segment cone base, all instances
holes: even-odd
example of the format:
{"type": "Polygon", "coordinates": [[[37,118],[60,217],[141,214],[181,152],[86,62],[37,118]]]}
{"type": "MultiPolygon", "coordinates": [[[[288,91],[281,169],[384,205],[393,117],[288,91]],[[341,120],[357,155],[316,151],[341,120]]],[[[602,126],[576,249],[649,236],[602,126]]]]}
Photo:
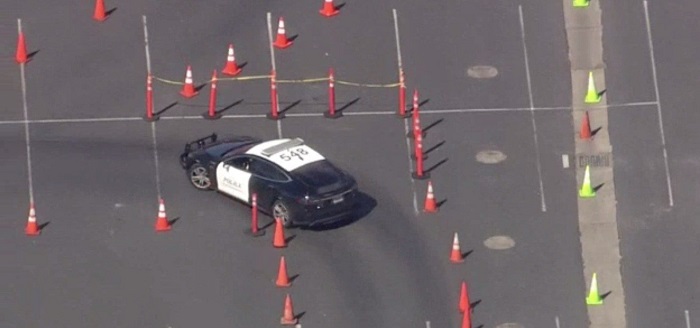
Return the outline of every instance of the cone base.
{"type": "Polygon", "coordinates": [[[258,229],[257,231],[253,231],[253,230],[249,228],[245,230],[244,233],[245,234],[249,236],[256,237],[264,236],[265,234],[265,230],[258,229]]]}
{"type": "Polygon", "coordinates": [[[288,287],[292,285],[291,282],[282,282],[278,281],[274,284],[278,287],[288,287]]]}
{"type": "Polygon", "coordinates": [[[186,91],[184,90],[179,92],[179,94],[183,96],[185,98],[192,98],[199,94],[199,92],[195,91],[186,91]]]}
{"type": "Polygon", "coordinates": [[[327,17],[331,17],[336,15],[339,14],[339,10],[338,10],[334,8],[330,9],[324,9],[326,8],[319,10],[319,13],[323,16],[327,17]]]}
{"type": "Polygon", "coordinates": [[[280,320],[280,324],[283,325],[295,325],[298,323],[298,319],[296,318],[289,319],[285,318],[281,318],[280,320]]]}
{"type": "Polygon", "coordinates": [[[37,227],[36,229],[32,228],[29,228],[25,229],[25,234],[29,236],[35,236],[40,235],[40,231],[37,227]]]}
{"type": "Polygon", "coordinates": [[[397,111],[396,116],[401,119],[406,119],[411,117],[412,115],[410,113],[406,113],[402,114],[399,112],[398,113],[397,111]]]}
{"type": "Polygon", "coordinates": [[[584,198],[591,198],[595,197],[596,193],[595,192],[583,191],[579,191],[579,197],[584,198]]]}
{"type": "Polygon", "coordinates": [[[418,180],[424,180],[430,178],[430,174],[427,172],[423,172],[423,174],[421,175],[418,174],[418,172],[412,172],[412,178],[418,180]]]}
{"type": "Polygon", "coordinates": [[[423,210],[424,213],[435,213],[439,212],[439,210],[436,205],[433,205],[429,206],[425,206],[423,210]]]}
{"type": "Polygon", "coordinates": [[[326,118],[335,119],[339,118],[343,116],[341,112],[337,111],[331,114],[330,111],[327,111],[322,115],[326,118]]]}
{"type": "Polygon", "coordinates": [[[601,305],[603,304],[603,300],[599,298],[597,299],[592,299],[588,297],[587,299],[586,297],[586,304],[589,305],[601,305]]]}
{"type": "Polygon", "coordinates": [[[225,68],[220,72],[223,74],[229,76],[237,76],[242,70],[241,68],[237,67],[235,68],[225,68]]]}
{"type": "Polygon", "coordinates": [[[271,113],[269,113],[265,116],[269,119],[272,120],[279,120],[285,117],[284,114],[278,112],[276,116],[271,113]]]}
{"type": "Polygon", "coordinates": [[[461,256],[458,258],[450,258],[450,262],[453,263],[457,264],[459,263],[463,263],[464,261],[464,260],[461,256]]]}
{"type": "Polygon", "coordinates": [[[103,22],[107,20],[108,16],[104,15],[106,16],[94,16],[93,19],[98,22],[103,22]]]}
{"type": "Polygon", "coordinates": [[[588,7],[589,4],[588,1],[585,0],[581,1],[574,0],[573,5],[573,7],[588,7]]]}
{"type": "Polygon", "coordinates": [[[158,121],[160,117],[157,115],[152,115],[150,118],[148,115],[144,115],[143,118],[145,121],[149,122],[153,122],[158,121]]]}
{"type": "Polygon", "coordinates": [[[596,104],[600,102],[602,98],[600,95],[596,94],[594,95],[587,95],[584,100],[585,103],[588,104],[596,104]]]}
{"type": "Polygon", "coordinates": [[[216,120],[221,118],[222,116],[223,115],[219,113],[215,113],[212,117],[209,113],[210,112],[206,112],[202,114],[202,117],[205,119],[212,120],[216,120]]]}
{"type": "Polygon", "coordinates": [[[277,48],[281,49],[285,49],[291,46],[294,43],[291,41],[288,40],[284,41],[277,41],[272,44],[277,48]]]}
{"type": "Polygon", "coordinates": [[[277,243],[276,243],[272,245],[274,246],[272,247],[277,248],[286,248],[287,246],[285,242],[285,244],[277,243]]]}

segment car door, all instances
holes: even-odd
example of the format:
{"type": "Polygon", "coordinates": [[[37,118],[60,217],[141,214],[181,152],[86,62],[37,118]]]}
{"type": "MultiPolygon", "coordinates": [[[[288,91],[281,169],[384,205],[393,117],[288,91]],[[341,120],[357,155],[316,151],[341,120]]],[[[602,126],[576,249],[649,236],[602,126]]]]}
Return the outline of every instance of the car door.
{"type": "Polygon", "coordinates": [[[250,172],[254,177],[251,188],[253,190],[257,193],[258,203],[270,207],[278,194],[280,189],[284,188],[284,184],[291,180],[282,170],[275,165],[259,158],[253,158],[250,164],[250,172]]]}
{"type": "Polygon", "coordinates": [[[250,174],[249,169],[251,158],[248,156],[241,156],[221,162],[217,165],[216,173],[217,179],[217,183],[219,191],[225,193],[245,202],[249,204],[250,194],[251,172],[250,174]]]}

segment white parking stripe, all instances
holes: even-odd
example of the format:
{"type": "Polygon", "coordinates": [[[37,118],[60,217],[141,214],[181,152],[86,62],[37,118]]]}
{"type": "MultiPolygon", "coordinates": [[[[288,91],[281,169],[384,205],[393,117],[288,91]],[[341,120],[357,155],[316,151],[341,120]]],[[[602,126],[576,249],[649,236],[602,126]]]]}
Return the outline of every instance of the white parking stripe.
{"type": "Polygon", "coordinates": [[[534,107],[531,78],[529,64],[525,33],[523,13],[521,4],[518,6],[519,12],[519,17],[521,33],[521,38],[523,50],[526,74],[527,85],[528,91],[531,119],[535,149],[536,165],[539,182],[539,188],[541,199],[541,209],[543,213],[547,211],[542,178],[542,174],[539,145],[537,131],[537,126],[535,118],[534,107]]]}
{"type": "Polygon", "coordinates": [[[666,144],[663,120],[658,83],[656,66],[651,31],[647,0],[643,1],[647,33],[650,54],[652,73],[655,91],[655,96],[661,140],[664,159],[668,193],[670,207],[674,207],[673,195],[671,181],[666,144]]]}

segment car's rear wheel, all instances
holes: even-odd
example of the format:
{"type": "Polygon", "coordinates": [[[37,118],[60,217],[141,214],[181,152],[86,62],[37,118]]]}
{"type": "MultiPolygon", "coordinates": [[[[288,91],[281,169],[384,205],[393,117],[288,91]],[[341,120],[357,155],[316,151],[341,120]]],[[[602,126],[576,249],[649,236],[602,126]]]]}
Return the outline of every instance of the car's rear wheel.
{"type": "Polygon", "coordinates": [[[192,165],[188,172],[189,179],[191,183],[196,189],[201,190],[212,190],[212,184],[208,169],[197,162],[196,164],[192,165]]]}
{"type": "Polygon", "coordinates": [[[273,203],[272,211],[273,217],[281,219],[283,226],[287,228],[291,227],[293,222],[291,217],[291,213],[288,206],[280,198],[273,203]]]}

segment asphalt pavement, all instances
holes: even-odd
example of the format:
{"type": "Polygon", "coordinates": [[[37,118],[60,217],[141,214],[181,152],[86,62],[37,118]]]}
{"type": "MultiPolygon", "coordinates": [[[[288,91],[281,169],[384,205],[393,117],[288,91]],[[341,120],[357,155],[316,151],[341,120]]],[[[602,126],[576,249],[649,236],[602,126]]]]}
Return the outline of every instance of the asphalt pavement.
{"type": "MultiPolygon", "coordinates": [[[[569,110],[568,69],[561,7],[537,1],[522,6],[528,56],[525,60],[519,9],[510,1],[439,4],[367,1],[346,3],[338,17],[327,19],[318,14],[321,2],[291,3],[211,1],[207,6],[182,2],[121,4],[105,23],[91,21],[92,6],[78,1],[57,5],[31,1],[11,5],[0,24],[13,28],[21,17],[31,50],[40,50],[26,68],[32,170],[38,221],[48,223],[41,236],[30,239],[21,234],[29,206],[24,128],[18,67],[11,60],[0,63],[3,105],[0,115],[3,151],[13,156],[3,163],[3,212],[2,259],[7,266],[0,274],[11,290],[0,301],[10,314],[0,319],[1,326],[119,327],[126,326],[278,326],[286,291],[291,294],[304,327],[338,327],[457,326],[461,320],[457,310],[459,283],[467,280],[475,306],[474,323],[488,328],[514,322],[525,327],[554,327],[556,318],[566,327],[582,327],[586,322],[575,204],[576,179],[573,170],[562,168],[561,156],[573,152],[572,121],[569,110]],[[185,142],[213,132],[264,137],[299,136],[357,177],[365,198],[365,212],[348,225],[325,231],[292,230],[289,249],[272,249],[270,232],[257,240],[245,235],[250,210],[221,195],[191,189],[176,159],[185,142]],[[222,69],[229,42],[235,44],[237,60],[245,63],[242,76],[263,76],[271,72],[266,13],[272,13],[274,34],[277,16],[284,16],[289,35],[298,35],[292,48],[274,51],[278,78],[296,80],[324,77],[332,66],[338,80],[368,84],[397,83],[398,61],[392,9],[397,9],[402,62],[409,90],[419,89],[427,132],[425,147],[431,149],[427,163],[439,200],[446,200],[436,215],[420,213],[427,182],[412,180],[405,121],[389,113],[396,110],[396,88],[338,85],[338,104],[353,102],[339,120],[324,119],[327,91],[324,83],[286,83],[279,86],[281,107],[296,115],[277,122],[258,117],[229,117],[213,122],[194,117],[207,110],[208,86],[196,98],[183,100],[177,93],[179,84],[155,83],[156,110],[165,110],[154,128],[142,120],[146,71],[142,14],[147,16],[152,74],[165,80],[182,81],[187,64],[193,66],[195,85],[210,78],[213,69],[222,69]],[[291,275],[299,275],[287,291],[273,286],[280,254],[285,255],[291,275]],[[177,219],[169,233],[153,233],[159,195],[164,198],[169,219],[177,219]],[[448,263],[453,233],[458,232],[464,251],[472,251],[462,265],[448,263]],[[472,79],[466,71],[474,65],[490,65],[499,71],[494,79],[472,79]],[[508,250],[491,250],[483,244],[489,237],[509,235],[516,245],[508,250]],[[504,162],[486,165],[476,160],[478,152],[496,150],[507,156],[504,162]],[[506,108],[500,112],[429,113],[437,110],[506,108]],[[101,118],[106,121],[51,122],[35,120],[101,118]],[[529,111],[531,106],[564,108],[529,111]]],[[[220,82],[218,103],[227,115],[266,114],[270,105],[267,80],[220,82]]],[[[4,39],[3,46],[14,48],[14,41],[4,39]]]]}
{"type": "Polygon", "coordinates": [[[609,102],[618,103],[648,101],[660,103],[610,110],[611,138],[615,152],[615,164],[619,222],[621,242],[623,281],[626,293],[628,322],[631,327],[693,327],[698,320],[697,279],[698,267],[694,251],[698,246],[697,204],[698,176],[696,132],[697,69],[694,64],[698,48],[693,46],[697,27],[696,14],[700,8],[697,4],[689,1],[664,2],[660,1],[648,1],[650,35],[647,30],[643,1],[623,1],[603,4],[605,27],[608,96],[609,102]],[[663,154],[662,133],[659,126],[659,110],[663,121],[663,130],[668,154],[669,174],[667,176],[663,154]],[[653,42],[659,98],[657,100],[649,42],[649,34],[653,42]],[[670,206],[667,179],[671,181],[674,206],[670,206]]]}

